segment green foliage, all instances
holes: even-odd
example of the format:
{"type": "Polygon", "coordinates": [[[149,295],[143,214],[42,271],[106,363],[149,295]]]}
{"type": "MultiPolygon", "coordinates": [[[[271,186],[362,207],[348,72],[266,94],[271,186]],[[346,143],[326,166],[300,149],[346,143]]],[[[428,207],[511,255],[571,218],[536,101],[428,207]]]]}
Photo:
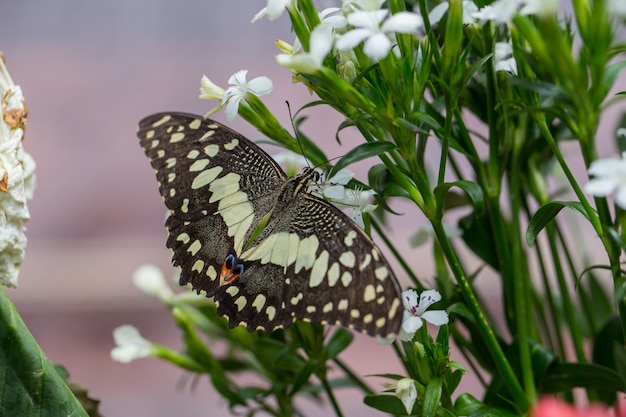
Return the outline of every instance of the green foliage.
{"type": "Polygon", "coordinates": [[[61,368],[57,369],[45,356],[22,320],[15,307],[8,298],[4,288],[0,288],[0,415],[13,416],[65,416],[78,417],[97,416],[97,409],[88,414],[65,382],[68,374],[61,368]]]}

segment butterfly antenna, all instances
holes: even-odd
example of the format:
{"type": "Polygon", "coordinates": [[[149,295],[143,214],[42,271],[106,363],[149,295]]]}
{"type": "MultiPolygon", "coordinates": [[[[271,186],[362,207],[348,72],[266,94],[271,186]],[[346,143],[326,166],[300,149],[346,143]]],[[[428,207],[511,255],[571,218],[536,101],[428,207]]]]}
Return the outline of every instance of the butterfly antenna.
{"type": "Polygon", "coordinates": [[[299,137],[298,131],[295,125],[293,116],[291,110],[290,104],[288,100],[285,101],[285,102],[287,106],[289,115],[290,116],[290,120],[295,137],[301,151],[301,155],[305,158],[305,160],[310,169],[311,168],[311,164],[309,162],[308,158],[307,158],[303,147],[299,137]]]}

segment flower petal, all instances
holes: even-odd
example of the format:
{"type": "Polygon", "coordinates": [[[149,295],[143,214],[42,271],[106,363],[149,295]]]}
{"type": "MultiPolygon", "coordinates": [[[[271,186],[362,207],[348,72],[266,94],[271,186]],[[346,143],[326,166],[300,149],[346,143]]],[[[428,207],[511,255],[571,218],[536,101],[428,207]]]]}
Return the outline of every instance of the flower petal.
{"type": "Polygon", "coordinates": [[[377,33],[367,38],[365,42],[363,52],[369,57],[374,60],[379,60],[385,58],[388,54],[391,49],[392,43],[386,35],[382,33],[377,33]]]}
{"type": "Polygon", "coordinates": [[[433,325],[440,326],[449,322],[449,318],[447,313],[443,310],[430,310],[425,312],[421,315],[422,319],[433,325]]]}
{"type": "Polygon", "coordinates": [[[370,30],[378,30],[381,23],[389,13],[389,9],[378,9],[380,10],[366,11],[357,11],[352,13],[348,15],[347,20],[350,25],[361,28],[366,28],[370,30]]]}
{"type": "Polygon", "coordinates": [[[433,8],[428,15],[431,25],[436,25],[443,17],[448,10],[449,8],[449,3],[447,2],[442,2],[433,8]]]}
{"type": "Polygon", "coordinates": [[[423,322],[422,318],[416,316],[410,315],[403,320],[402,325],[402,329],[406,332],[412,334],[413,334],[423,326],[423,322]]]}
{"type": "Polygon", "coordinates": [[[626,209],[626,186],[621,185],[623,186],[619,187],[617,192],[615,195],[615,204],[617,204],[620,208],[625,209],[626,209]]]}
{"type": "Polygon", "coordinates": [[[365,29],[354,29],[347,32],[336,40],[336,48],[339,50],[347,50],[352,49],[369,37],[372,31],[365,29]]]}
{"type": "Polygon", "coordinates": [[[248,91],[253,93],[258,96],[262,96],[267,94],[271,92],[273,88],[272,81],[268,77],[264,76],[260,76],[251,80],[247,85],[248,91]]]}
{"type": "Polygon", "coordinates": [[[418,312],[423,312],[427,309],[433,304],[441,300],[441,294],[436,290],[425,290],[420,295],[419,303],[418,312]]]}
{"type": "Polygon", "coordinates": [[[413,380],[409,378],[402,378],[397,382],[395,395],[400,399],[403,404],[408,415],[412,414],[413,407],[417,399],[417,390],[415,384],[413,380]]]}
{"type": "Polygon", "coordinates": [[[240,102],[242,97],[240,96],[233,96],[228,102],[226,106],[225,114],[228,122],[232,122],[238,113],[239,102],[240,102]]]}
{"type": "Polygon", "coordinates": [[[611,178],[596,178],[589,181],[583,188],[585,192],[596,197],[605,197],[612,193],[618,186],[617,181],[611,178]]]}
{"type": "Polygon", "coordinates": [[[384,21],[381,28],[383,32],[412,33],[416,31],[423,26],[423,20],[421,16],[411,12],[398,12],[384,21]]]}
{"type": "Polygon", "coordinates": [[[417,291],[416,291],[412,289],[409,289],[402,292],[402,299],[405,310],[410,310],[414,307],[418,306],[419,302],[419,297],[417,291]]]}

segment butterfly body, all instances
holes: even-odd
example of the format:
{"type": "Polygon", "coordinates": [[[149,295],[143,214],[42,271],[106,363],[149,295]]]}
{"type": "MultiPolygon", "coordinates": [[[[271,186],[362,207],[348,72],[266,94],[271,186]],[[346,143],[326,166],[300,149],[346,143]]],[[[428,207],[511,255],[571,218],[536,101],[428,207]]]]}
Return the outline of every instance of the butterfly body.
{"type": "Polygon", "coordinates": [[[366,234],[344,214],[330,203],[307,192],[309,184],[319,178],[315,171],[308,169],[290,179],[269,155],[243,136],[216,122],[186,113],[158,113],[140,121],[138,135],[142,146],[156,172],[160,192],[169,210],[166,226],[168,230],[167,246],[173,251],[173,263],[181,268],[180,283],[216,299],[219,314],[227,317],[231,326],[244,325],[251,330],[260,329],[268,331],[289,326],[296,318],[319,323],[339,324],[373,335],[385,337],[398,333],[402,318],[400,288],[386,260],[366,234]]]}

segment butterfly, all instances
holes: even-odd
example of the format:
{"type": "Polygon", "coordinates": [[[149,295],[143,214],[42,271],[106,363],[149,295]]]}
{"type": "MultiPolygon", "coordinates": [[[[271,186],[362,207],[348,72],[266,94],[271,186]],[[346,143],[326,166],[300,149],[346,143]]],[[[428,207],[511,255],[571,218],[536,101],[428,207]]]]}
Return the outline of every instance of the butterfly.
{"type": "Polygon", "coordinates": [[[308,167],[296,176],[288,177],[276,162],[258,146],[230,128],[198,115],[174,112],[153,114],[140,121],[138,131],[140,143],[156,173],[160,193],[169,211],[166,223],[168,233],[167,246],[172,250],[173,264],[180,268],[180,285],[190,285],[197,292],[214,298],[219,315],[227,317],[230,327],[244,325],[250,330],[271,331],[291,325],[296,319],[325,324],[338,324],[373,336],[390,337],[398,333],[402,321],[401,290],[389,264],[374,243],[349,217],[330,203],[308,192],[309,185],[319,180],[319,173],[308,167]]]}

